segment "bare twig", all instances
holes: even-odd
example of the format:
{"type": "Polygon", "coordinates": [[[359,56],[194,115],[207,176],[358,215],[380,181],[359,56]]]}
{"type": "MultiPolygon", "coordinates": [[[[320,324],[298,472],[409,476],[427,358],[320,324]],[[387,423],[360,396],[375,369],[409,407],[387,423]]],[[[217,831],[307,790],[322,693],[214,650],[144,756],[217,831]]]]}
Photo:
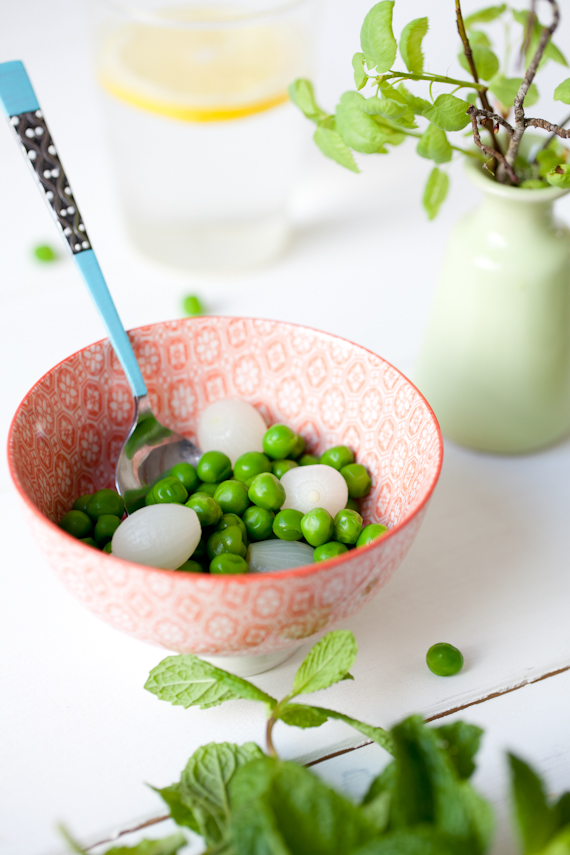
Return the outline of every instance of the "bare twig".
{"type": "MultiPolygon", "coordinates": [[[[548,0],[552,7],[553,19],[549,27],[545,27],[541,34],[537,48],[525,74],[514,101],[515,130],[510,140],[506,156],[507,163],[512,167],[517,156],[520,144],[526,128],[524,108],[524,100],[533,81],[547,45],[559,23],[559,10],[557,0],[548,0]]],[[[497,178],[501,179],[501,169],[497,178]]]]}
{"type": "Polygon", "coordinates": [[[498,160],[504,168],[509,178],[513,184],[518,184],[518,178],[512,166],[507,161],[503,153],[495,150],[489,146],[482,143],[479,132],[477,121],[477,107],[471,106],[467,112],[470,115],[473,133],[474,141],[481,151],[488,155],[492,159],[498,160]]]}
{"type": "MultiPolygon", "coordinates": [[[[475,84],[479,85],[479,78],[471,47],[465,26],[461,8],[461,0],[455,0],[456,12],[456,22],[459,35],[463,45],[464,53],[468,63],[475,84]]],[[[492,112],[490,104],[487,97],[487,90],[483,91],[479,90],[478,95],[480,99],[483,110],[492,112]]],[[[501,147],[493,131],[493,125],[486,129],[490,132],[493,147],[497,152],[501,152],[501,147]]],[[[484,125],[487,120],[483,120],[484,125]]]]}
{"type": "Polygon", "coordinates": [[[474,112],[478,118],[483,117],[484,119],[491,120],[493,124],[498,124],[505,128],[509,135],[514,134],[514,129],[510,123],[501,115],[488,110],[486,110],[472,106],[469,111],[470,116],[474,112]]]}
{"type": "Polygon", "coordinates": [[[540,150],[547,148],[555,137],[555,136],[559,136],[563,138],[570,138],[570,131],[563,128],[570,120],[570,114],[560,125],[556,125],[541,119],[529,118],[525,119],[525,126],[539,127],[551,132],[551,133],[540,150]]]}

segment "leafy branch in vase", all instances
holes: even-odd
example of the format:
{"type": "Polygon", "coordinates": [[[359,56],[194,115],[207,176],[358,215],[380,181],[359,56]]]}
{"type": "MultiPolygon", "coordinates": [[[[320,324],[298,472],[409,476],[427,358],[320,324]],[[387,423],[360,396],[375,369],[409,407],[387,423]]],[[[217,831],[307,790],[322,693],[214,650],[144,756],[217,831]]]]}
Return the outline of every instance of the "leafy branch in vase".
{"type": "MultiPolygon", "coordinates": [[[[409,717],[388,732],[329,709],[298,702],[296,698],[353,678],[349,673],[358,653],[355,639],[350,631],[331,631],[312,648],[295,675],[292,689],[280,702],[257,687],[192,655],[169,656],[153,669],[144,688],[171,704],[206,709],[234,699],[249,700],[265,705],[267,715],[266,754],[255,744],[211,743],[201,747],[191,756],[177,783],[155,790],[169,807],[171,819],[179,826],[203,837],[207,855],[485,855],[492,841],[494,823],[492,809],[470,784],[482,735],[481,728],[459,721],[433,728],[425,725],[419,716],[409,717]],[[306,767],[278,758],[273,731],[278,722],[301,728],[318,727],[330,719],[342,720],[389,753],[393,758],[371,784],[365,796],[357,804],[333,790],[306,767]]],[[[527,764],[511,755],[510,762],[515,811],[525,855],[570,855],[570,792],[557,801],[549,804],[540,780],[527,764]]],[[[188,842],[181,832],[158,840],[144,840],[133,847],[113,846],[105,855],[176,855],[188,842]]],[[[67,843],[79,855],[87,853],[64,829],[67,843]]]]}
{"type": "MultiPolygon", "coordinates": [[[[429,29],[428,17],[414,19],[403,28],[398,43],[393,33],[392,18],[395,0],[381,0],[367,14],[360,33],[361,49],[352,59],[356,91],[344,92],[334,114],[328,113],[317,104],[311,81],[299,78],[290,86],[291,99],[316,126],[314,140],[325,155],[354,172],[359,172],[353,153],[388,154],[387,145],[398,146],[410,137],[418,139],[417,154],[435,162],[424,191],[423,204],[430,220],[435,217],[447,194],[450,180],[441,166],[451,161],[455,153],[478,160],[496,182],[529,189],[549,187],[570,188],[569,150],[558,140],[570,138],[570,130],[563,128],[570,116],[561,125],[539,118],[528,118],[524,110],[539,100],[534,78],[548,60],[567,66],[567,60],[551,39],[561,20],[558,0],[548,0],[551,22],[544,27],[537,18],[537,0],[532,0],[530,11],[519,11],[503,3],[463,16],[460,0],[455,0],[455,18],[461,45],[458,61],[471,78],[463,79],[427,72],[421,44],[429,29]],[[507,34],[502,67],[492,45],[487,26],[503,23],[507,34]],[[475,148],[467,148],[448,139],[448,134],[463,131],[469,123],[475,148]],[[529,127],[550,132],[546,141],[533,139],[528,146],[520,146],[529,127]],[[512,53],[527,65],[523,77],[509,77],[512,53]],[[427,99],[413,94],[403,82],[427,83],[427,99]],[[512,25],[518,26],[518,51],[513,51],[509,32],[512,25]],[[448,86],[451,91],[433,96],[433,87],[448,86]],[[394,68],[398,51],[407,71],[394,68]],[[427,119],[427,126],[420,130],[416,119],[427,119]],[[458,90],[469,90],[464,99],[456,96],[458,90]],[[374,93],[366,98],[362,91],[366,89],[374,93]]],[[[570,77],[555,88],[553,99],[570,105],[570,77]]]]}

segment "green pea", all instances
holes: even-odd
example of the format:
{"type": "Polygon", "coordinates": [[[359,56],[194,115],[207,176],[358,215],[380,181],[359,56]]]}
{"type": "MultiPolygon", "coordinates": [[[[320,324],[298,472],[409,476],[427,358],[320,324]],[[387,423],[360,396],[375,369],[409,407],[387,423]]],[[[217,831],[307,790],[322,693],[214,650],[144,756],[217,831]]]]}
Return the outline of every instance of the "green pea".
{"type": "Polygon", "coordinates": [[[342,467],[340,473],[344,477],[348,487],[349,496],[352,498],[360,498],[368,494],[372,483],[368,472],[362,464],[353,463],[342,467]]]}
{"type": "Polygon", "coordinates": [[[249,569],[247,563],[244,558],[236,554],[228,553],[222,553],[214,558],[210,564],[210,573],[215,574],[238,574],[247,573],[249,569]]]}
{"type": "Polygon", "coordinates": [[[314,465],[319,463],[319,458],[311,454],[305,454],[300,457],[298,462],[300,467],[301,466],[314,465]]]}
{"type": "Polygon", "coordinates": [[[183,485],[189,494],[195,491],[198,485],[199,481],[195,467],[185,461],[172,467],[170,474],[173,477],[177,478],[183,485]]]}
{"type": "Polygon", "coordinates": [[[190,316],[198,316],[204,314],[204,309],[202,304],[200,300],[197,296],[193,295],[189,295],[184,298],[183,303],[183,308],[185,313],[190,316]]]}
{"type": "Polygon", "coordinates": [[[460,650],[448,643],[437,643],[430,647],[426,655],[426,661],[429,669],[435,674],[439,676],[451,676],[460,672],[464,663],[464,658],[460,650]]]}
{"type": "Polygon", "coordinates": [[[86,494],[76,499],[72,507],[73,510],[77,510],[87,514],[87,506],[91,498],[92,494],[86,494]]]}
{"type": "Polygon", "coordinates": [[[94,530],[93,536],[98,546],[101,548],[111,541],[114,533],[119,526],[121,522],[120,518],[114,515],[104,514],[97,519],[94,530]]]}
{"type": "Polygon", "coordinates": [[[280,480],[285,473],[285,472],[290,470],[290,469],[298,467],[299,464],[296,461],[288,459],[284,459],[280,460],[276,460],[272,462],[271,467],[274,475],[280,480]]]}
{"type": "Polygon", "coordinates": [[[271,462],[267,456],[260,452],[247,452],[238,458],[234,466],[234,478],[239,481],[246,484],[250,480],[260,473],[271,471],[271,462]]]}
{"type": "Polygon", "coordinates": [[[285,425],[278,424],[271,427],[265,434],[263,440],[263,447],[267,456],[273,459],[281,459],[289,457],[296,447],[297,441],[297,436],[293,430],[285,425]]]}
{"type": "Polygon", "coordinates": [[[156,504],[156,500],[154,497],[153,493],[153,489],[151,487],[147,493],[144,500],[145,506],[155,505],[156,504]]]}
{"type": "Polygon", "coordinates": [[[238,481],[230,480],[226,480],[219,485],[214,495],[214,499],[220,506],[224,513],[234,513],[241,516],[250,504],[246,487],[238,481]]]}
{"type": "Polygon", "coordinates": [[[315,562],[327,560],[348,552],[347,546],[343,543],[335,541],[330,541],[316,548],[313,554],[313,558],[315,562]]]}
{"type": "Polygon", "coordinates": [[[219,520],[222,515],[222,509],[212,497],[194,493],[185,504],[188,507],[193,509],[196,513],[202,527],[203,528],[209,525],[215,525],[219,520]]]}
{"type": "Polygon", "coordinates": [[[91,519],[95,520],[103,514],[110,514],[122,518],[125,508],[123,499],[117,492],[111,489],[100,489],[91,498],[87,506],[87,512],[91,519]]]}
{"type": "Polygon", "coordinates": [[[297,459],[303,454],[305,447],[305,442],[304,438],[300,435],[296,433],[296,438],[295,445],[292,451],[289,456],[293,459],[297,459]]]}
{"type": "Polygon", "coordinates": [[[171,503],[184,504],[188,498],[188,492],[181,481],[175,477],[170,476],[160,481],[154,485],[151,491],[155,504],[166,503],[171,503]]]}
{"type": "Polygon", "coordinates": [[[38,261],[43,262],[51,262],[57,260],[58,256],[56,252],[51,246],[47,245],[39,245],[34,248],[33,252],[34,256],[38,261]]]}
{"type": "Polygon", "coordinates": [[[87,545],[96,549],[98,549],[97,545],[95,541],[92,537],[88,537],[84,538],[81,538],[80,541],[81,542],[87,545]]]}
{"type": "Polygon", "coordinates": [[[356,542],[356,547],[362,547],[383,536],[388,531],[387,527],[381,524],[370,524],[363,528],[356,542]]]}
{"type": "Polygon", "coordinates": [[[219,485],[219,482],[209,483],[203,483],[199,482],[198,486],[194,492],[194,494],[200,494],[209,496],[213,497],[219,485]]]}
{"type": "Polygon", "coordinates": [[[84,512],[77,510],[72,510],[65,514],[59,524],[61,528],[69,534],[80,539],[86,538],[90,534],[92,527],[92,522],[90,517],[84,512]]]}
{"type": "Polygon", "coordinates": [[[361,515],[357,512],[349,509],[345,509],[338,512],[334,519],[334,536],[335,540],[345,544],[349,544],[356,543],[362,530],[363,522],[361,515]]]}
{"type": "Polygon", "coordinates": [[[359,513],[360,511],[360,507],[357,500],[354,499],[349,497],[347,501],[346,508],[347,509],[353,510],[359,513]]]}
{"type": "Polygon", "coordinates": [[[261,473],[255,477],[248,491],[248,497],[252,503],[267,510],[276,511],[280,509],[286,498],[285,491],[279,480],[271,473],[261,473]]]}
{"type": "Polygon", "coordinates": [[[201,565],[195,560],[187,559],[178,569],[177,567],[177,572],[183,572],[202,573],[203,569],[201,565]]]}
{"type": "Polygon", "coordinates": [[[197,466],[197,473],[199,478],[203,481],[207,483],[221,482],[231,478],[232,469],[231,462],[228,456],[221,452],[215,451],[209,451],[202,456],[197,466]]]}
{"type": "Polygon", "coordinates": [[[322,508],[315,508],[303,516],[301,523],[301,529],[306,540],[312,546],[317,547],[332,539],[334,532],[334,522],[332,517],[329,512],[322,508]]]}
{"type": "Polygon", "coordinates": [[[102,551],[107,554],[112,554],[112,545],[111,541],[108,541],[103,547],[102,551]]]}
{"type": "Polygon", "coordinates": [[[279,538],[286,541],[297,541],[302,539],[303,535],[301,528],[301,521],[303,517],[302,512],[292,509],[286,509],[280,511],[275,517],[272,528],[274,534],[279,538]]]}
{"type": "Polygon", "coordinates": [[[208,557],[212,560],[215,556],[224,552],[228,552],[245,557],[247,550],[242,538],[242,534],[241,529],[237,526],[230,526],[221,531],[216,531],[208,537],[207,548],[208,557]]]}
{"type": "Polygon", "coordinates": [[[322,454],[320,460],[321,464],[329,465],[339,471],[345,466],[354,463],[354,454],[352,450],[346,446],[341,445],[329,449],[322,454]]]}
{"type": "Polygon", "coordinates": [[[247,546],[247,530],[243,519],[235,513],[229,512],[231,513],[224,513],[220,519],[216,526],[216,531],[222,531],[230,526],[238,526],[242,533],[242,539],[247,546]]]}
{"type": "Polygon", "coordinates": [[[275,515],[272,511],[253,505],[246,510],[242,518],[247,531],[248,536],[251,541],[260,541],[268,539],[272,534],[272,526],[275,515]]]}

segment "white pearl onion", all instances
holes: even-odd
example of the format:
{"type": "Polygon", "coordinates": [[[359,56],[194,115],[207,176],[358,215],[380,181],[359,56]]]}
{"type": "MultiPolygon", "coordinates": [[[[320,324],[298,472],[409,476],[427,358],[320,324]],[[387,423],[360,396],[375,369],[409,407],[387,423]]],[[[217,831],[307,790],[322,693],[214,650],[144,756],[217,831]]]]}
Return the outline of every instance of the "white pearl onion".
{"type": "Polygon", "coordinates": [[[192,509],[180,504],[161,503],[144,507],[136,511],[124,520],[116,530],[112,539],[112,552],[113,556],[135,563],[174,571],[190,558],[199,543],[201,535],[201,527],[197,514],[192,509]]]}
{"type": "Polygon", "coordinates": [[[233,465],[242,454],[253,451],[263,452],[263,437],[267,429],[266,423],[260,413],[250,404],[241,400],[228,398],[215,402],[205,409],[199,419],[197,433],[199,446],[202,452],[213,451],[219,451],[224,453],[230,458],[233,465]]]}
{"type": "Polygon", "coordinates": [[[262,573],[288,569],[313,563],[313,557],[314,549],[307,544],[277,540],[269,540],[253,543],[249,546],[247,557],[250,572],[262,573]]]}
{"type": "Polygon", "coordinates": [[[348,496],[348,488],[344,478],[335,468],[322,464],[300,466],[289,470],[281,477],[281,483],[285,490],[287,496],[281,509],[295,509],[305,514],[316,508],[324,508],[334,517],[340,510],[346,507],[348,496]]]}

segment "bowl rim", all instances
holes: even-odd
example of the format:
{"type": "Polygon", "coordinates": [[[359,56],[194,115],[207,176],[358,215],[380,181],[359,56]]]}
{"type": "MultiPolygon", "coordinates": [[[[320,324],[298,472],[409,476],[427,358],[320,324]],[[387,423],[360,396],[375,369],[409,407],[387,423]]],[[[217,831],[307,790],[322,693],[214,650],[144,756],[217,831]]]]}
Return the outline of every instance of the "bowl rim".
{"type": "MultiPolygon", "coordinates": [[[[437,468],[431,484],[420,504],[407,516],[380,538],[358,549],[358,553],[363,555],[378,548],[407,525],[424,509],[431,497],[441,474],[444,452],[443,436],[435,413],[423,394],[405,374],[383,357],[364,346],[338,335],[294,322],[246,316],[203,315],[154,322],[129,329],[126,333],[133,333],[166,324],[175,323],[191,324],[195,322],[214,320],[239,320],[284,325],[320,335],[325,335],[361,349],[389,366],[413,388],[427,408],[435,426],[439,456],[437,468]]],[[[79,349],[65,357],[46,371],[28,390],[18,405],[10,423],[7,439],[7,453],[9,473],[13,484],[22,500],[40,522],[51,527],[76,546],[81,545],[86,549],[93,549],[64,531],[37,508],[20,485],[11,453],[12,435],[16,420],[28,398],[50,373],[87,349],[109,341],[107,336],[79,349]]],[[[275,580],[310,576],[321,571],[336,568],[349,560],[354,550],[327,560],[284,570],[248,574],[184,574],[184,578],[209,579],[209,584],[227,584],[229,580],[244,584],[251,584],[250,580],[256,579],[258,584],[267,579],[275,580]]],[[[167,575],[177,574],[178,570],[169,570],[135,563],[101,552],[108,559],[130,567],[167,575]]]]}

